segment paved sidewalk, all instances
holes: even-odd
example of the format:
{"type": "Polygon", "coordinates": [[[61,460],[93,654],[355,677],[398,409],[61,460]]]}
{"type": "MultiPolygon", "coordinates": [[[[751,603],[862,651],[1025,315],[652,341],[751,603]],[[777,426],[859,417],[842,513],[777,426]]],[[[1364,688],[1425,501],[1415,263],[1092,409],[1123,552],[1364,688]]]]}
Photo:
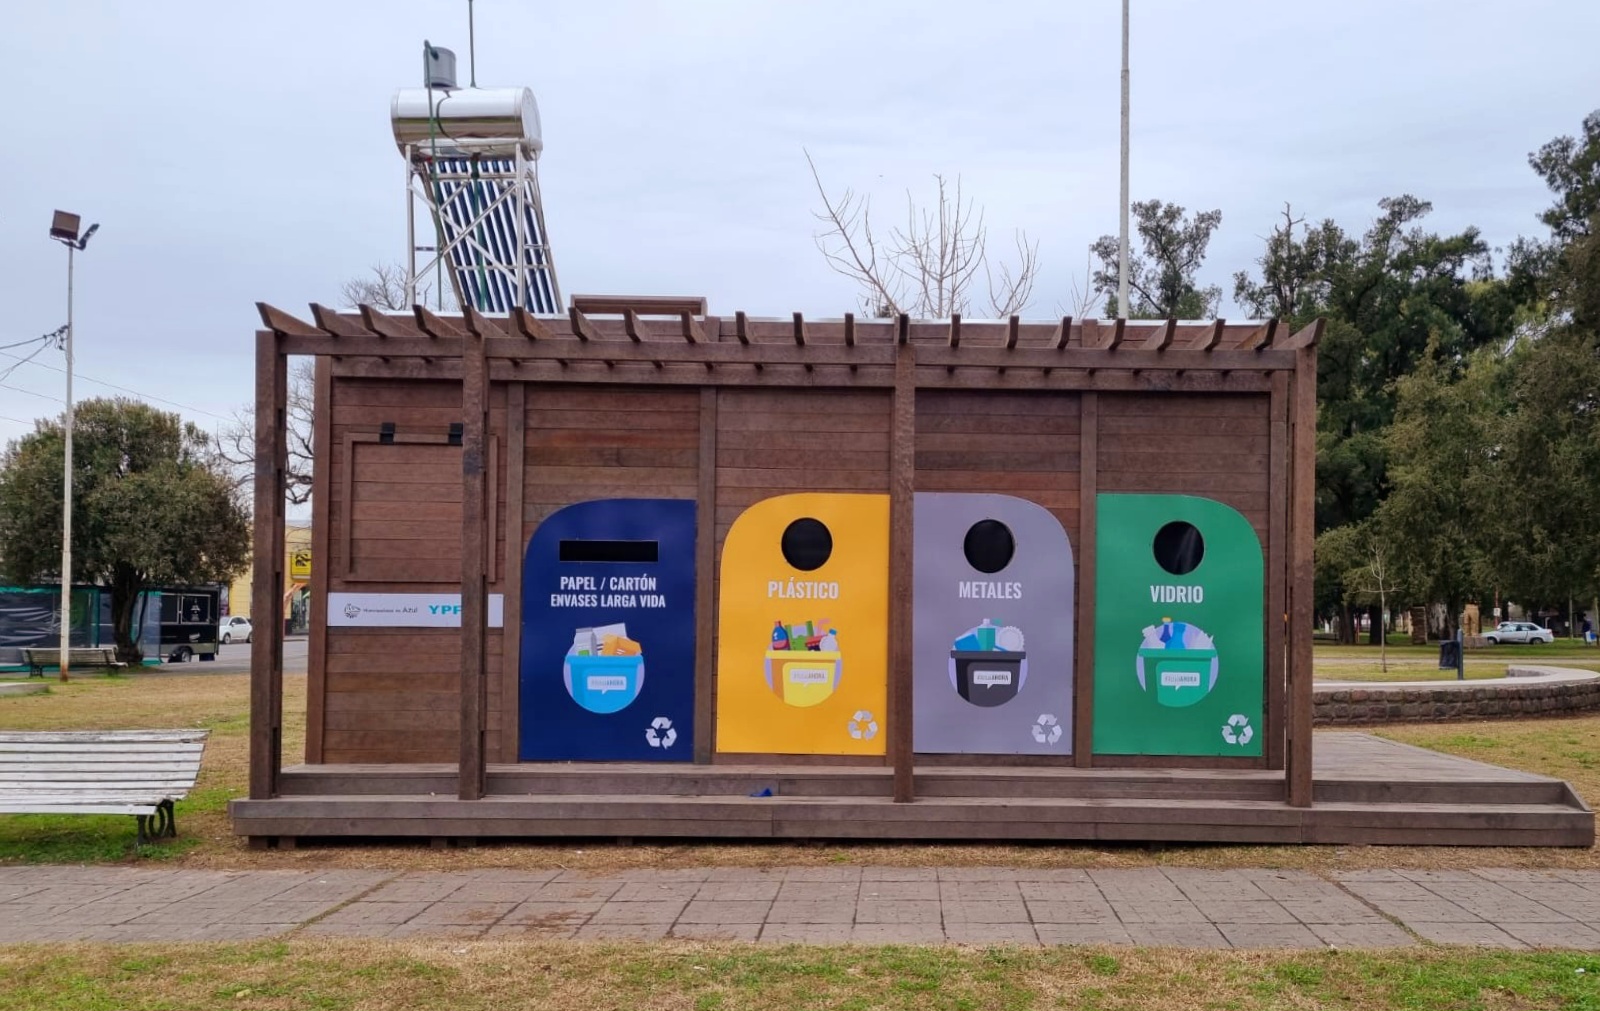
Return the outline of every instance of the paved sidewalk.
{"type": "Polygon", "coordinates": [[[1323,876],[1293,871],[1184,869],[806,868],[772,871],[737,868],[624,872],[606,877],[560,871],[389,872],[381,871],[195,871],[152,868],[0,866],[0,943],[61,940],[144,941],[236,940],[280,936],[531,938],[590,940],[689,938],[771,942],[1135,944],[1226,948],[1392,947],[1428,942],[1513,947],[1600,948],[1600,871],[1352,871],[1323,876]]]}

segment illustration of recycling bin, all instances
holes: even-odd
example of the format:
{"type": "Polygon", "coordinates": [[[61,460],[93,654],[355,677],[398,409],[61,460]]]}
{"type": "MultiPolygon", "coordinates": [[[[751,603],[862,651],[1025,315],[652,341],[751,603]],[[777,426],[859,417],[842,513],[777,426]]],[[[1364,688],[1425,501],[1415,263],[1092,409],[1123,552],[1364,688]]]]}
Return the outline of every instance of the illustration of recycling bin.
{"type": "Polygon", "coordinates": [[[1036,503],[1008,495],[929,492],[914,496],[913,677],[914,749],[922,753],[1070,754],[1073,703],[1075,583],[1073,552],[1065,530],[1051,512],[1036,503]]]}
{"type": "Polygon", "coordinates": [[[1223,503],[1192,495],[1099,494],[1098,498],[1093,739],[1096,754],[1257,757],[1261,755],[1264,687],[1264,568],[1260,540],[1247,518],[1223,503]]]}
{"type": "Polygon", "coordinates": [[[692,761],[695,643],[695,502],[669,499],[614,499],[583,502],[561,509],[542,522],[529,541],[524,558],[521,639],[519,757],[524,760],[692,761]]]}
{"type": "Polygon", "coordinates": [[[779,496],[754,503],[735,519],[723,543],[719,606],[716,749],[721,753],[769,754],[884,755],[883,727],[887,693],[888,557],[888,497],[882,495],[809,493],[779,496]]]}

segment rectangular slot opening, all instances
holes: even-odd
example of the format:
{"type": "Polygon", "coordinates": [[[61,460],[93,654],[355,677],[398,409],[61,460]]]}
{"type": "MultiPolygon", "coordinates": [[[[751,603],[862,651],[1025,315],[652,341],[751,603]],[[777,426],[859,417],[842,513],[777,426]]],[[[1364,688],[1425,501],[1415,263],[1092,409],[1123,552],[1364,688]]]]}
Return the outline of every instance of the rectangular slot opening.
{"type": "Polygon", "coordinates": [[[559,562],[633,563],[654,563],[658,562],[659,542],[654,540],[564,540],[559,541],[559,562]]]}

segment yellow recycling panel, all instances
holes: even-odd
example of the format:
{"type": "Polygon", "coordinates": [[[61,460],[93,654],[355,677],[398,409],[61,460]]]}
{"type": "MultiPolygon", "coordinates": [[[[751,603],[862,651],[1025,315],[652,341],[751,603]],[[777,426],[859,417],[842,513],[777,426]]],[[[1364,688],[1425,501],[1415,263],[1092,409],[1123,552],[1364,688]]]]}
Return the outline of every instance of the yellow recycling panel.
{"type": "Polygon", "coordinates": [[[838,755],[884,755],[886,737],[889,498],[884,495],[815,493],[779,496],[756,503],[736,518],[724,541],[721,565],[716,710],[716,743],[718,752],[838,755]]]}

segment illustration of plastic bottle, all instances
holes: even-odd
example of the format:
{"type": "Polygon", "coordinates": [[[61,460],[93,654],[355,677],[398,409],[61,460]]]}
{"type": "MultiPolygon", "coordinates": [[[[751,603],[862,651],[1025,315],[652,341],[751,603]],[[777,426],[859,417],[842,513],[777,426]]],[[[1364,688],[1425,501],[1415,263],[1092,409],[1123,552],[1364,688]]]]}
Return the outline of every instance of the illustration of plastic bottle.
{"type": "Polygon", "coordinates": [[[784,651],[789,649],[789,640],[788,633],[781,620],[774,623],[775,627],[772,633],[770,648],[775,651],[784,651]]]}
{"type": "Polygon", "coordinates": [[[974,630],[979,640],[981,650],[993,650],[995,646],[995,636],[998,628],[990,619],[984,618],[978,627],[974,630]]]}
{"type": "Polygon", "coordinates": [[[820,650],[824,652],[838,652],[837,633],[835,629],[831,629],[821,638],[820,650]]]}

